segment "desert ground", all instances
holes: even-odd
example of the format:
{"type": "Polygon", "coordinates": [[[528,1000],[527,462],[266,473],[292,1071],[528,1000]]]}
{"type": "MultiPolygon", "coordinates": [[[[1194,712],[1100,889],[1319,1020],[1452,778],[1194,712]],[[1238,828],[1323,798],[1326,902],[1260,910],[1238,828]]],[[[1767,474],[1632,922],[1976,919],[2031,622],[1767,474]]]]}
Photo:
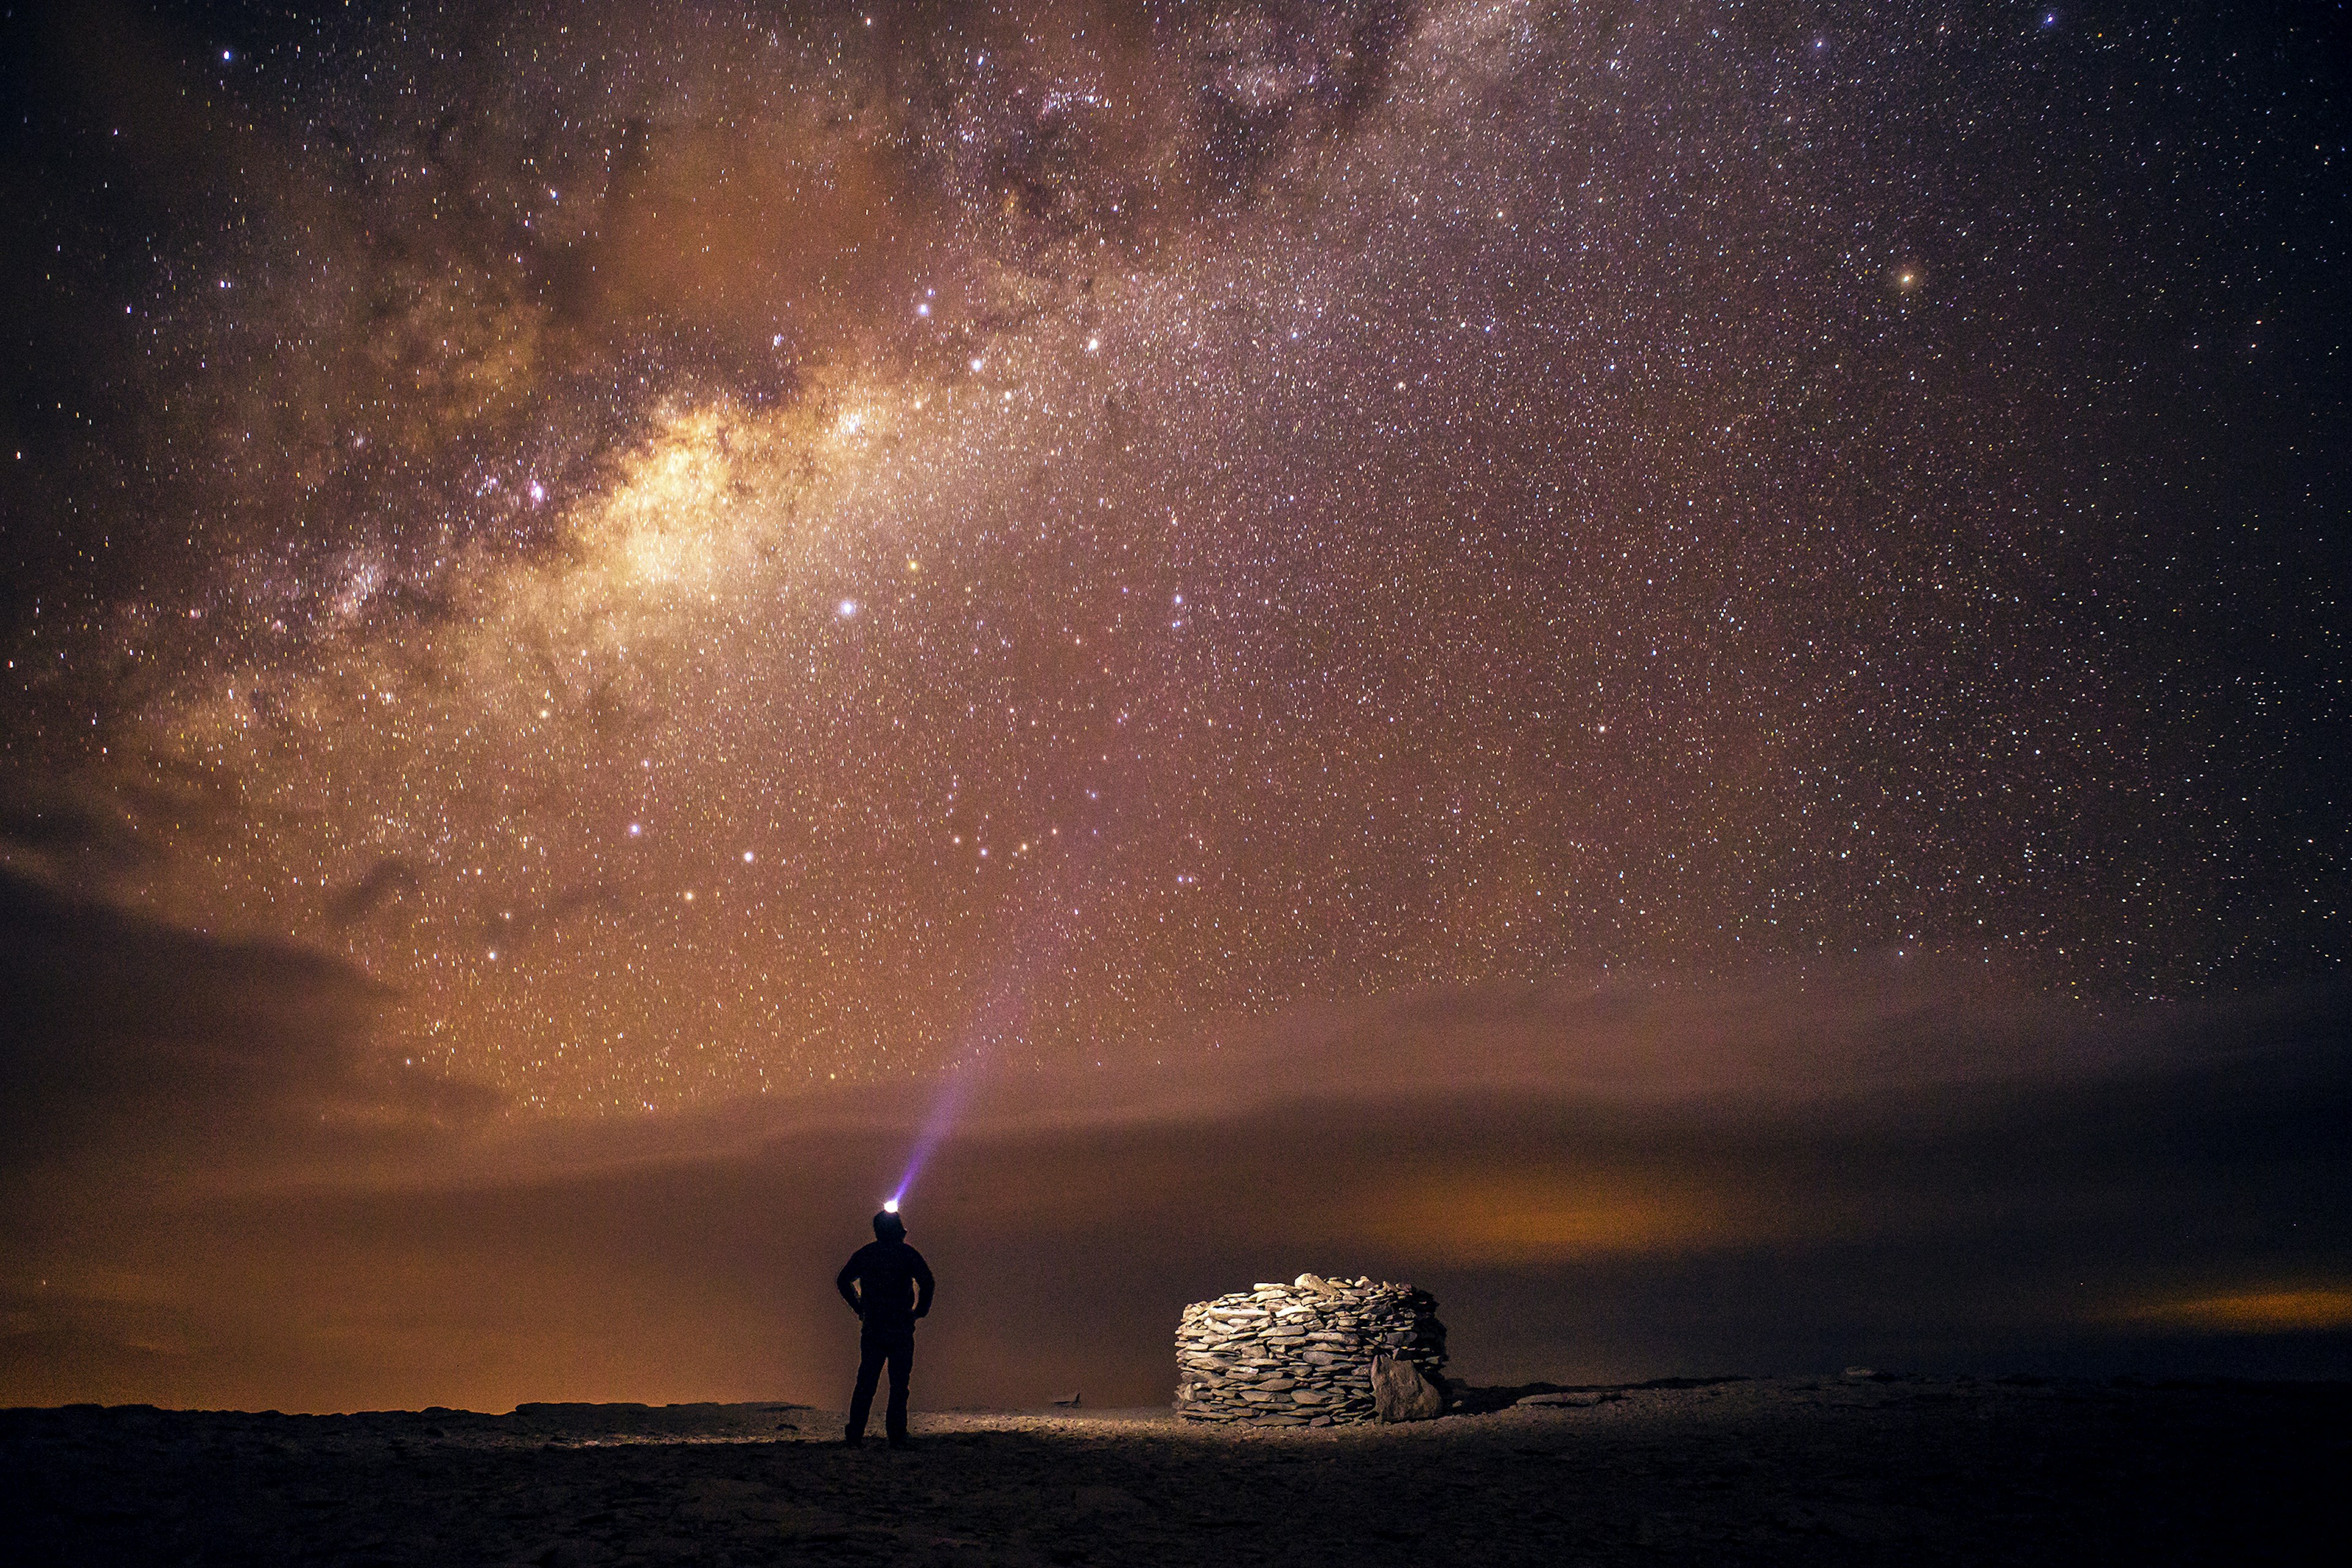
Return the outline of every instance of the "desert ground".
{"type": "Polygon", "coordinates": [[[1195,1426],[1158,1410],[919,1414],[912,1451],[844,1447],[838,1414],[794,1405],[526,1405],[501,1416],[447,1410],[315,1416],[88,1406],[0,1411],[0,1509],[18,1562],[48,1563],[623,1564],[894,1563],[2133,1563],[2341,1561],[2346,1476],[2352,1475],[2352,1386],[1868,1377],[1683,1380],[1622,1387],[1461,1389],[1457,1413],[1409,1426],[1259,1432],[1195,1426]]]}

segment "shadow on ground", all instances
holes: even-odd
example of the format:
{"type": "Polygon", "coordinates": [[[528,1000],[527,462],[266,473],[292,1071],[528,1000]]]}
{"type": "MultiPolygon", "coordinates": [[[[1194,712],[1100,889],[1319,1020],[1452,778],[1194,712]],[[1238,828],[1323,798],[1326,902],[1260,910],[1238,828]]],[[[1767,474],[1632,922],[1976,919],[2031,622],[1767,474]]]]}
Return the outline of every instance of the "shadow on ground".
{"type": "Polygon", "coordinates": [[[843,1448],[835,1414],[793,1405],[526,1406],[505,1417],[446,1411],[317,1417],[82,1407],[0,1412],[0,1505],[23,1561],[112,1563],[513,1563],[579,1568],[609,1563],[1832,1563],[2318,1561],[2352,1453],[2352,1389],[2341,1384],[2125,1384],[1894,1378],[1848,1381],[1675,1380],[1641,1385],[1463,1389],[1462,1414],[1407,1426],[1244,1434],[1149,1415],[953,1414],[919,1418],[915,1452],[843,1448]]]}

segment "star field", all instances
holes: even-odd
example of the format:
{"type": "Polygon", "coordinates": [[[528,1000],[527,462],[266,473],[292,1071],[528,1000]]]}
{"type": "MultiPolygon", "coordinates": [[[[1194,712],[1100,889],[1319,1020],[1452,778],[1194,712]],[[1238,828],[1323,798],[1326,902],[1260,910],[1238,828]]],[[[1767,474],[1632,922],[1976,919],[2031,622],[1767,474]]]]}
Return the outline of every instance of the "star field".
{"type": "Polygon", "coordinates": [[[26,96],[14,278],[46,305],[13,341],[5,865],[218,935],[289,940],[351,959],[386,989],[382,1029],[402,1057],[554,1110],[654,1109],[1001,1059],[1154,1059],[1213,1040],[1220,1020],[1369,994],[1606,973],[1671,979],[1874,953],[1965,964],[2090,997],[2172,995],[2336,973],[2345,957],[2341,576],[2344,120],[2305,32],[2238,50],[2157,18],[1986,5],[1264,4],[1213,7],[1039,5],[423,7],[376,19],[224,9],[38,23],[44,56],[120,67],[26,96]]]}

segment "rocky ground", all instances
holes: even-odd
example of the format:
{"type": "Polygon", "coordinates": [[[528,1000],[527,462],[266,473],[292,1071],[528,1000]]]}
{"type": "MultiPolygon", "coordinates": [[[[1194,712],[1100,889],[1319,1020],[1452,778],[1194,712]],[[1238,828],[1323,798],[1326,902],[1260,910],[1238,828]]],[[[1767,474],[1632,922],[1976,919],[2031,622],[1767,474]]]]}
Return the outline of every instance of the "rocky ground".
{"type": "Polygon", "coordinates": [[[1857,1378],[1724,1381],[1564,1391],[1541,1406],[1511,1403],[1534,1390],[1468,1390],[1464,1413],[1406,1426],[1245,1431],[1180,1422],[1162,1412],[932,1415],[917,1419],[918,1449],[843,1448],[835,1415],[792,1405],[527,1406],[505,1417],[445,1411],[313,1417],[87,1407],[0,1412],[0,1510],[15,1561],[37,1563],[1306,1563],[1661,1562],[2168,1563],[2341,1561],[2346,1478],[2352,1473],[2352,1387],[2340,1384],[2134,1384],[1857,1378]]]}

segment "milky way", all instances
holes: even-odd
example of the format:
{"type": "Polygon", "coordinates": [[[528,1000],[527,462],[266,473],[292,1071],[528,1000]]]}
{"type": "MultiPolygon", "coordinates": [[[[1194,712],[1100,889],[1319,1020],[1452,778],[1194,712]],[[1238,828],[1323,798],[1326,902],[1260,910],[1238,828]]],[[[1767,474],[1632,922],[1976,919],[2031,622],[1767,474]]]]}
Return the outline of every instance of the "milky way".
{"type": "Polygon", "coordinates": [[[2163,996],[2332,973],[2344,960],[2340,554],[2343,124],[2313,41],[2244,54],[2164,22],[2001,6],[1263,3],[1220,5],[475,5],[383,18],[113,10],[22,21],[12,275],[29,320],[12,328],[5,863],[17,873],[221,936],[288,940],[352,960],[383,986],[383,1041],[399,1062],[493,1084],[522,1107],[649,1110],[961,1063],[1179,1059],[1234,1018],[1370,993],[1607,973],[1671,980],[1874,953],[1972,965],[2065,994],[2163,996]]]}

